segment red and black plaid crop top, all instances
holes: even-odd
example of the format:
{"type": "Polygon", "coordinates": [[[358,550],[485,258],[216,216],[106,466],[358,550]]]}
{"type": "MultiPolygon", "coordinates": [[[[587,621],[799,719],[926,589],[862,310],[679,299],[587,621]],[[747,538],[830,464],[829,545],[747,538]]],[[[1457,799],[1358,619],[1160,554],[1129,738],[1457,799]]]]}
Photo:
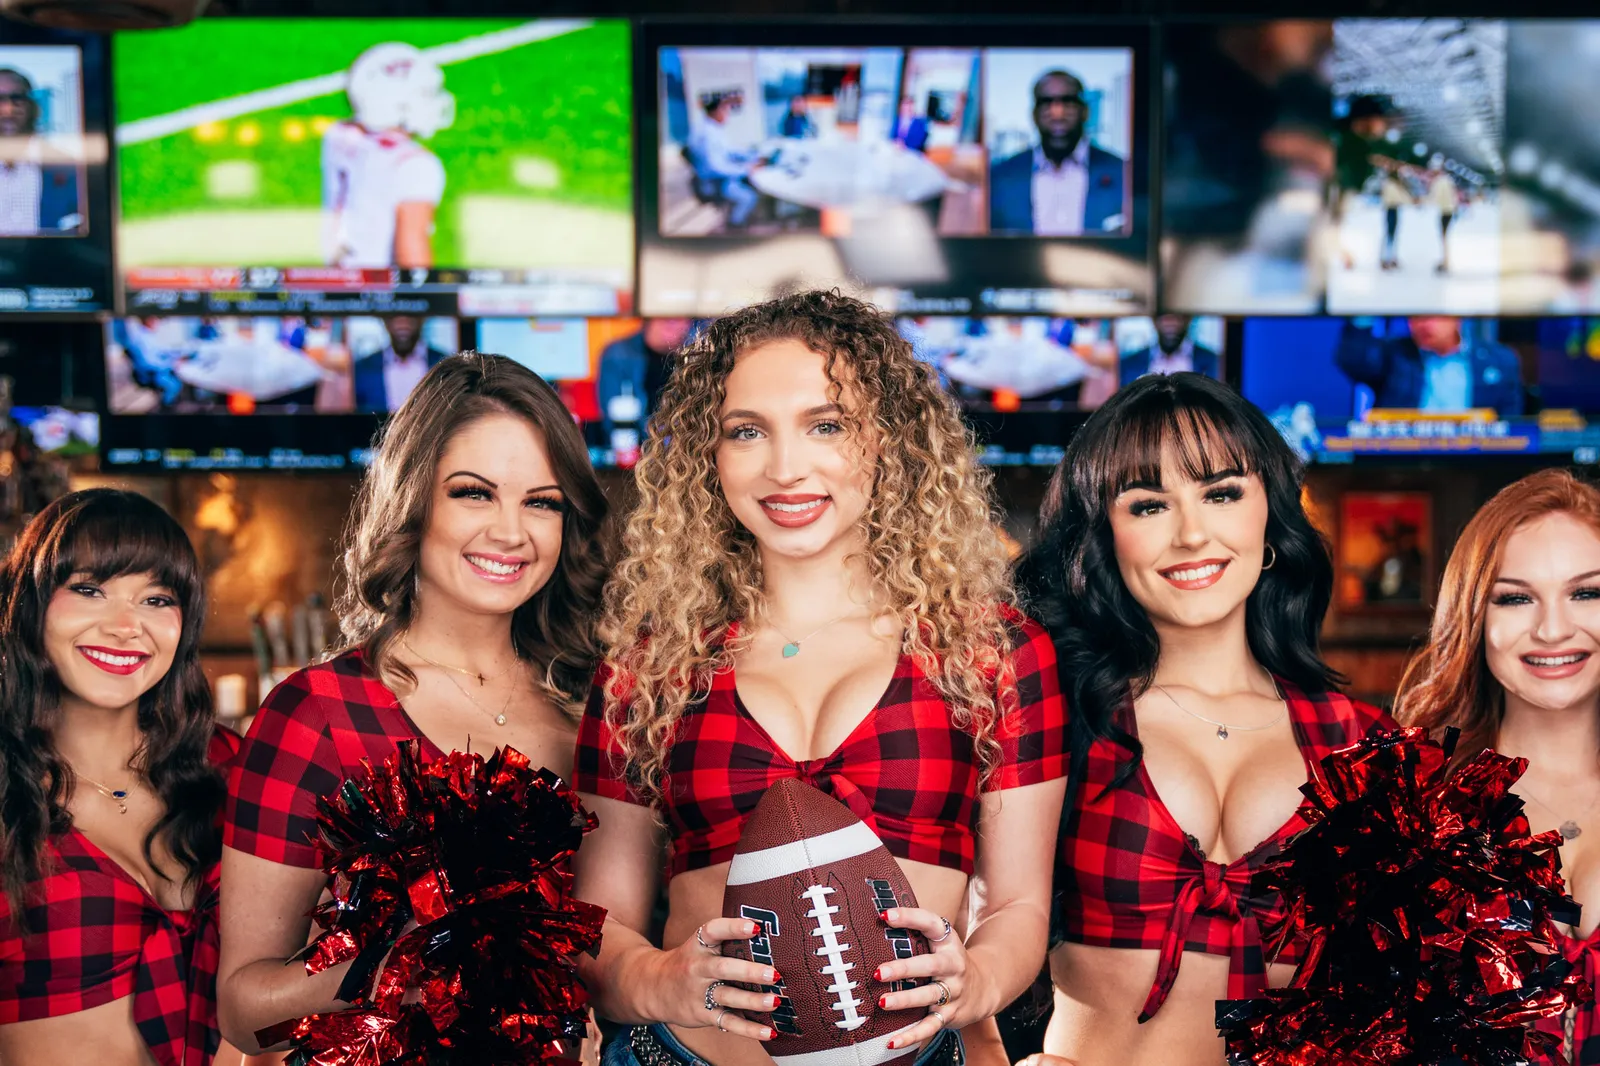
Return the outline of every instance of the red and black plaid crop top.
{"type": "MultiPolygon", "coordinates": [[[[208,869],[188,911],[165,911],[133,877],[74,827],[48,840],[43,877],[33,886],[40,894],[27,910],[28,935],[20,935],[4,897],[0,894],[0,1025],[77,1013],[131,996],[135,1028],[160,1066],[208,1066],[219,1047],[215,987],[219,961],[218,866],[208,869]]],[[[218,726],[208,752],[213,763],[225,770],[239,748],[238,736],[218,726]]]]}
{"type": "MultiPolygon", "coordinates": [[[[1273,935],[1284,919],[1281,897],[1258,890],[1252,883],[1257,869],[1280,851],[1283,843],[1306,825],[1298,812],[1269,839],[1227,865],[1205,859],[1158,796],[1143,761],[1129,778],[1107,790],[1131,754],[1123,744],[1103,737],[1090,748],[1084,780],[1064,812],[1055,879],[1064,941],[1115,948],[1157,949],[1161,952],[1156,979],[1139,1018],[1144,1022],[1158,1011],[1176,979],[1184,950],[1230,956],[1229,998],[1251,998],[1265,990],[1266,961],[1297,962],[1296,945],[1273,943],[1273,935]]],[[[1279,678],[1294,733],[1310,776],[1325,755],[1354,743],[1375,728],[1398,728],[1385,712],[1335,693],[1309,695],[1279,678]]],[[[1118,714],[1117,726],[1137,740],[1137,724],[1130,705],[1118,714]]]]}
{"type": "Polygon", "coordinates": [[[224,845],[279,863],[304,868],[318,868],[321,864],[316,844],[316,804],[360,769],[363,758],[375,765],[395,752],[400,741],[419,740],[425,761],[437,759],[442,753],[414,724],[392,691],[366,669],[364,656],[357,649],[294,673],[271,692],[255,717],[233,769],[224,832],[224,845]]]}
{"type": "MultiPolygon", "coordinates": [[[[891,853],[900,858],[973,872],[980,768],[972,736],[953,725],[947,705],[910,655],[901,656],[889,685],[877,703],[833,753],[815,760],[794,760],[784,753],[742,705],[731,668],[715,673],[708,696],[688,708],[676,725],[663,784],[663,811],[671,832],[669,871],[673,874],[729,861],[740,837],[743,823],[765,791],[776,781],[800,777],[842,802],[875,831],[891,853]]],[[[1013,629],[1013,663],[1020,706],[1008,713],[997,728],[1002,757],[985,786],[992,791],[1058,779],[1067,773],[1065,709],[1059,686],[1054,646],[1042,627],[1017,615],[1013,629]]],[[[604,719],[603,666],[579,729],[574,786],[581,792],[641,804],[647,802],[629,782],[617,737],[604,719]]]]}

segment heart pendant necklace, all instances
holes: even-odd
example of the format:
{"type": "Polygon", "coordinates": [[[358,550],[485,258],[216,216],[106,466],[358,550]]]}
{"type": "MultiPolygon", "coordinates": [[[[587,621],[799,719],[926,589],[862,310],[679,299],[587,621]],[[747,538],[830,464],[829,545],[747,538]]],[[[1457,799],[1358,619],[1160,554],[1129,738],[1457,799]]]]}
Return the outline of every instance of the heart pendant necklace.
{"type": "MultiPolygon", "coordinates": [[[[793,658],[799,654],[803,641],[807,640],[850,615],[853,611],[848,611],[835,617],[799,639],[790,639],[785,636],[786,643],[782,647],[782,656],[786,659],[793,658]]],[[[784,636],[783,631],[778,631],[780,636],[784,636]]]]}

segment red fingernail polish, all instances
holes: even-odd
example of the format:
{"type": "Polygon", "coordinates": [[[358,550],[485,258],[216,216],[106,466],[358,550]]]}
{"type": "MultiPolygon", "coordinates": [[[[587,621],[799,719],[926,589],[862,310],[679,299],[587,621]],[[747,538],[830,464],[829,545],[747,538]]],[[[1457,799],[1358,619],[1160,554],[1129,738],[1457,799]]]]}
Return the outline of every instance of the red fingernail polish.
{"type": "Polygon", "coordinates": [[[886,999],[886,995],[880,995],[878,1005],[880,1009],[887,1009],[886,999]]]}
{"type": "Polygon", "coordinates": [[[781,980],[781,976],[777,970],[773,968],[772,972],[771,983],[775,983],[781,980]]]}
{"type": "Polygon", "coordinates": [[[882,981],[883,979],[881,975],[881,967],[874,970],[873,979],[878,981],[882,981]]]}
{"type": "Polygon", "coordinates": [[[768,1041],[773,1039],[775,1035],[774,1031],[770,1028],[763,1028],[762,1033],[762,1039],[768,1041]]]}
{"type": "Polygon", "coordinates": [[[749,935],[754,935],[758,933],[760,928],[758,924],[754,922],[750,922],[748,928],[749,935]]]}
{"type": "Polygon", "coordinates": [[[895,1040],[890,1040],[886,1046],[890,1049],[896,1049],[897,1045],[895,1040]]]}
{"type": "Polygon", "coordinates": [[[880,921],[881,920],[886,922],[889,921],[889,912],[886,910],[879,912],[880,921]]]}

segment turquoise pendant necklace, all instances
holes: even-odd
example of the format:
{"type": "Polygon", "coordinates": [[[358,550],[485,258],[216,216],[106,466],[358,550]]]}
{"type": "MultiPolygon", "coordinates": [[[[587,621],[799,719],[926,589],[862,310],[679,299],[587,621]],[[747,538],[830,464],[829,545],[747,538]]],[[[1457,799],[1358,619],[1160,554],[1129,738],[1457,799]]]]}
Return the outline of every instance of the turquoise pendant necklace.
{"type": "MultiPolygon", "coordinates": [[[[786,639],[786,643],[782,647],[782,656],[786,659],[793,658],[799,654],[803,641],[808,640],[828,627],[849,616],[853,612],[847,611],[820,626],[800,639],[786,639]]],[[[779,630],[779,636],[785,635],[779,630]]]]}

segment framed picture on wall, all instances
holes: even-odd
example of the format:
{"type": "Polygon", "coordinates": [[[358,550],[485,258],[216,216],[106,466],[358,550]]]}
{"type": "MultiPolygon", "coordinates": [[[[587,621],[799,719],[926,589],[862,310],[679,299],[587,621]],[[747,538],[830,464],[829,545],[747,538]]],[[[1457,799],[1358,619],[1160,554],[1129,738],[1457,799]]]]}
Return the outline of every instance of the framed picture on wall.
{"type": "Polygon", "coordinates": [[[1340,496],[1336,554],[1338,607],[1345,612],[1425,612],[1433,591],[1436,567],[1431,493],[1415,491],[1375,492],[1351,491],[1340,496]]]}

